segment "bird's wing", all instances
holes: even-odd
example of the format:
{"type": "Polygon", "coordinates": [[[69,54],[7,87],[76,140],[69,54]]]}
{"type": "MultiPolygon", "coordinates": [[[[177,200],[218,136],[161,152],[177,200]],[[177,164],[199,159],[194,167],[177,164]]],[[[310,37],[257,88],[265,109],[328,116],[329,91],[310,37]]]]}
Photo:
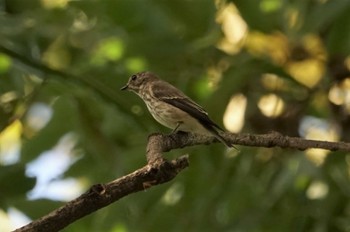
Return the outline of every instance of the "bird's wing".
{"type": "Polygon", "coordinates": [[[161,82],[153,84],[152,90],[154,97],[158,98],[158,99],[176,107],[184,111],[189,114],[193,117],[197,119],[201,124],[209,130],[213,130],[213,126],[220,130],[223,130],[219,126],[210,119],[207,112],[199,105],[179,90],[173,86],[166,82],[161,82]]]}

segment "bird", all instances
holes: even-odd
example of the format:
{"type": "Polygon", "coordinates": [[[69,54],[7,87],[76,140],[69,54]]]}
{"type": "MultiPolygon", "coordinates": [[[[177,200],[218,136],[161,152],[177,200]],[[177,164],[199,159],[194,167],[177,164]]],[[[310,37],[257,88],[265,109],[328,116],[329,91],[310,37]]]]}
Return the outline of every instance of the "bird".
{"type": "Polygon", "coordinates": [[[228,147],[234,147],[232,143],[220,135],[219,131],[224,132],[224,130],[209,118],[208,113],[198,104],[174,86],[163,80],[153,73],[148,71],[144,71],[131,75],[126,85],[121,88],[121,90],[128,90],[134,92],[143,100],[154,119],[164,126],[173,130],[172,134],[180,131],[212,136],[213,136],[228,147]]]}

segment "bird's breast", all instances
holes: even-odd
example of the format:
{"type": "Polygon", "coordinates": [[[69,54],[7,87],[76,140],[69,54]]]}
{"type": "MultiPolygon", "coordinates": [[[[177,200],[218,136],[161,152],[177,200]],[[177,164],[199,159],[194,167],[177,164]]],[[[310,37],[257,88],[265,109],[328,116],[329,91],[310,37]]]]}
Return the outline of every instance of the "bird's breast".
{"type": "Polygon", "coordinates": [[[153,100],[149,99],[151,100],[145,101],[148,109],[151,114],[155,119],[157,121],[161,124],[169,128],[174,129],[178,126],[178,130],[183,131],[196,133],[203,134],[208,134],[208,131],[200,124],[198,120],[194,118],[186,112],[172,105],[165,102],[154,99],[153,100]]]}

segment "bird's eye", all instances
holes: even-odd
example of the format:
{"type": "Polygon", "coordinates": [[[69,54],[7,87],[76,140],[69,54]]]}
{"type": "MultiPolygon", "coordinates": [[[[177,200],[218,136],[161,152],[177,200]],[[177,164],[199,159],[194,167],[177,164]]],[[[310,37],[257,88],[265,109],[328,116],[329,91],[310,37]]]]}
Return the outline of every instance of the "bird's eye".
{"type": "Polygon", "coordinates": [[[136,75],[132,75],[131,80],[134,81],[138,78],[137,77],[136,75]]]}

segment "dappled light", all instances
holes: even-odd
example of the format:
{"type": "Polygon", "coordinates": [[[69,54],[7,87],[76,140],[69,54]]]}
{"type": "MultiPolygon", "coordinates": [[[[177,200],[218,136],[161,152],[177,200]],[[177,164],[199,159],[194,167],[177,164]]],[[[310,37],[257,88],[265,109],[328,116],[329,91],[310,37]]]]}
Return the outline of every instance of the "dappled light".
{"type": "Polygon", "coordinates": [[[344,111],[348,114],[350,114],[350,77],[348,78],[343,80],[342,82],[334,84],[329,91],[328,97],[331,102],[336,105],[341,106],[343,107],[344,111]]]}
{"type": "Polygon", "coordinates": [[[161,200],[163,204],[172,206],[173,205],[178,204],[182,197],[183,197],[184,191],[184,187],[182,183],[175,183],[171,186],[170,186],[168,190],[166,191],[161,200]]]}
{"type": "Polygon", "coordinates": [[[18,120],[16,120],[13,122],[3,130],[1,131],[0,136],[0,164],[4,165],[8,165],[16,163],[20,159],[21,137],[23,127],[22,123],[18,120]]]}
{"type": "Polygon", "coordinates": [[[26,126],[30,128],[28,129],[34,130],[34,133],[40,130],[45,127],[50,120],[52,116],[53,113],[51,107],[45,104],[41,103],[34,103],[29,109],[26,115],[26,126]]]}
{"type": "MultiPolygon", "coordinates": [[[[311,139],[321,140],[328,141],[339,141],[339,136],[340,130],[336,125],[325,120],[309,116],[305,116],[301,122],[299,131],[300,135],[306,138],[311,139]]],[[[327,154],[329,154],[329,151],[321,149],[307,149],[306,154],[316,165],[320,165],[324,163],[327,154]]]]}
{"type": "Polygon", "coordinates": [[[11,102],[17,99],[18,98],[18,94],[14,91],[10,91],[3,93],[0,97],[0,104],[2,108],[5,112],[9,111],[10,113],[13,109],[13,105],[12,107],[11,102]]]}
{"type": "Polygon", "coordinates": [[[103,40],[95,48],[91,58],[91,64],[98,66],[100,66],[104,65],[109,61],[117,61],[121,59],[123,55],[124,51],[124,46],[123,41],[119,38],[115,37],[111,37],[103,40]]]}
{"type": "Polygon", "coordinates": [[[349,70],[350,72],[350,55],[346,57],[344,61],[344,65],[346,66],[347,70],[349,70]]]}
{"type": "Polygon", "coordinates": [[[48,9],[59,8],[65,8],[69,0],[40,0],[41,3],[43,7],[48,9]]]}
{"type": "Polygon", "coordinates": [[[54,69],[64,69],[68,67],[70,63],[71,57],[66,47],[66,39],[64,36],[60,36],[52,43],[44,53],[42,57],[43,62],[44,62],[49,66],[54,69]]]}
{"type": "Polygon", "coordinates": [[[17,209],[13,207],[10,207],[6,212],[1,209],[0,210],[0,231],[10,231],[12,230],[11,225],[14,225],[15,227],[19,227],[28,223],[32,220],[31,219],[27,217],[24,213],[17,209]]]}
{"type": "Polygon", "coordinates": [[[231,132],[236,133],[240,132],[244,126],[245,112],[247,105],[247,98],[242,94],[239,94],[232,96],[228,104],[223,117],[223,122],[226,129],[231,132]]]}
{"type": "Polygon", "coordinates": [[[127,69],[130,73],[134,73],[139,72],[145,70],[147,66],[147,62],[144,58],[138,57],[131,57],[127,59],[125,64],[127,69]]]}
{"type": "MultiPolygon", "coordinates": [[[[94,18],[90,18],[86,15],[84,11],[80,11],[80,12],[76,14],[74,21],[70,29],[71,30],[76,33],[89,30],[94,28],[93,27],[96,25],[98,19],[94,18]]],[[[76,38],[72,37],[70,41],[75,46],[79,47],[81,46],[79,38],[76,38]]]]}
{"type": "Polygon", "coordinates": [[[284,109],[285,105],[284,101],[278,96],[274,94],[268,94],[261,97],[258,103],[258,106],[261,111],[265,116],[270,117],[276,117],[282,114],[284,109]]]}
{"type": "Polygon", "coordinates": [[[3,73],[5,73],[11,66],[11,62],[12,64],[10,57],[9,57],[4,54],[1,54],[0,52],[0,74],[3,73]]]}
{"type": "Polygon", "coordinates": [[[271,34],[264,34],[259,32],[251,31],[245,43],[248,51],[257,56],[264,56],[269,57],[272,61],[278,65],[285,66],[286,70],[293,78],[307,87],[311,88],[318,84],[324,74],[325,70],[326,53],[320,39],[314,35],[307,35],[302,38],[300,42],[295,44],[295,42],[289,40],[281,32],[275,32],[271,34]]]}
{"type": "MultiPolygon", "coordinates": [[[[109,232],[144,231],[313,231],[349,231],[350,156],[347,148],[350,138],[350,0],[310,0],[292,1],[270,0],[198,0],[194,1],[122,0],[85,1],[73,0],[5,0],[0,3],[0,231],[10,231],[66,205],[85,191],[84,197],[91,197],[92,201],[107,200],[88,216],[70,221],[64,220],[64,231],[104,231],[109,232]],[[152,92],[163,105],[172,103],[202,127],[197,134],[175,132],[157,123],[149,113],[146,105],[135,95],[120,90],[132,75],[143,71],[153,72],[161,79],[172,84],[195,102],[188,105],[188,99],[174,95],[161,88],[163,98],[152,92]],[[120,195],[123,189],[118,187],[112,195],[108,190],[109,183],[125,183],[128,194],[120,195]],[[124,182],[127,175],[136,176],[139,169],[143,171],[132,187],[131,182],[124,182]],[[154,146],[162,152],[156,161],[149,162],[154,146]],[[146,181],[144,173],[156,176],[159,182],[146,181]],[[221,135],[231,143],[228,147],[216,140],[221,135]],[[169,167],[174,167],[169,178],[165,178],[169,167]],[[206,112],[213,122],[208,128],[206,112]]],[[[98,205],[82,201],[83,205],[92,208],[98,205]]],[[[183,120],[173,120],[181,126],[183,120]]]]}
{"type": "Polygon", "coordinates": [[[261,1],[260,2],[260,7],[262,11],[267,13],[272,12],[279,10],[282,6],[282,5],[281,1],[277,0],[263,0],[261,1]]]}
{"type": "Polygon", "coordinates": [[[289,88],[287,82],[286,84],[286,80],[282,78],[275,74],[269,73],[267,73],[262,75],[261,80],[263,87],[270,91],[283,91],[288,89],[289,88]]]}
{"type": "Polygon", "coordinates": [[[309,187],[308,186],[307,193],[307,197],[312,200],[317,200],[324,199],[327,195],[329,191],[329,186],[325,183],[321,181],[313,181],[309,187]]]}
{"type": "Polygon", "coordinates": [[[238,10],[234,4],[230,3],[218,10],[218,14],[216,19],[219,24],[221,24],[222,30],[225,36],[226,37],[222,38],[218,44],[218,48],[226,52],[227,53],[232,55],[238,52],[242,48],[243,44],[243,40],[247,33],[247,25],[239,14],[238,10]]]}
{"type": "Polygon", "coordinates": [[[252,55],[262,57],[267,57],[275,63],[280,65],[284,64],[287,60],[289,51],[288,52],[289,47],[288,46],[288,40],[285,35],[279,32],[275,32],[271,34],[266,34],[261,32],[255,31],[251,31],[248,35],[246,40],[245,45],[247,49],[252,55]]]}
{"type": "Polygon", "coordinates": [[[30,177],[36,177],[37,181],[35,186],[28,194],[29,199],[33,200],[41,198],[49,198],[55,200],[66,201],[80,195],[85,187],[83,183],[77,179],[70,178],[66,179],[61,179],[61,177],[65,171],[79,159],[82,158],[73,150],[78,140],[74,134],[67,134],[62,137],[58,143],[50,150],[44,152],[34,160],[27,164],[26,175],[30,177]]]}
{"type": "Polygon", "coordinates": [[[309,59],[299,62],[291,62],[287,65],[287,69],[290,74],[299,82],[305,85],[306,86],[311,88],[318,84],[321,79],[321,78],[324,73],[324,64],[316,60],[309,59]]]}

